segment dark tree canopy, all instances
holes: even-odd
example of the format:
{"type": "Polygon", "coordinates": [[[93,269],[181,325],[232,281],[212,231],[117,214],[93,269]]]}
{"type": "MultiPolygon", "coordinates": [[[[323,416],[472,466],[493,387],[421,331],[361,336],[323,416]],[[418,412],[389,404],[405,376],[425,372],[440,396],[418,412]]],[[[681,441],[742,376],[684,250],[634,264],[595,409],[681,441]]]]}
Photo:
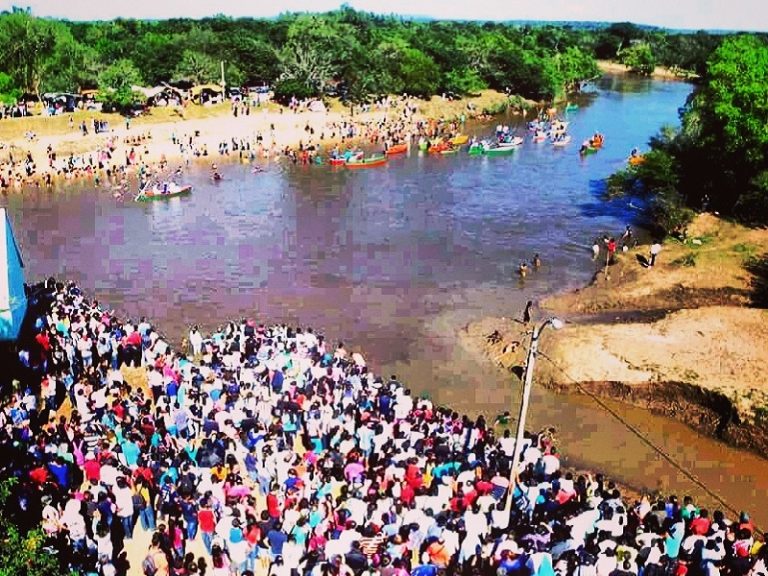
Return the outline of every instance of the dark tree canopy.
{"type": "Polygon", "coordinates": [[[38,18],[23,9],[0,14],[0,74],[4,74],[2,97],[11,101],[17,92],[38,94],[48,91],[73,91],[97,87],[104,91],[104,72],[118,62],[129,62],[148,86],[176,80],[199,82],[218,81],[220,65],[224,61],[228,85],[281,85],[280,93],[292,88],[305,95],[319,95],[327,86],[344,84],[357,101],[367,95],[404,92],[426,96],[443,92],[467,94],[486,88],[508,90],[534,100],[562,97],[597,74],[596,58],[615,58],[622,54],[632,62],[639,62],[638,73],[647,70],[648,62],[700,71],[720,39],[709,34],[672,34],[624,22],[601,28],[552,25],[532,26],[489,22],[419,21],[369,14],[344,6],[340,10],[322,14],[287,14],[275,19],[234,18],[219,16],[197,20],[178,18],[161,21],[121,19],[103,22],[72,22],[38,18]]]}

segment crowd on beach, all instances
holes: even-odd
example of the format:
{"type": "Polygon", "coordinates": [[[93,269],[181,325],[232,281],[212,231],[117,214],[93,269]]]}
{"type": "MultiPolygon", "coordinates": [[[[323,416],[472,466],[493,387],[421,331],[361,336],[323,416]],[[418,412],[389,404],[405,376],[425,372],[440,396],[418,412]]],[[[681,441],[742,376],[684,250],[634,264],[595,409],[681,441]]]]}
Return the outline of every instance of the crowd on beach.
{"type": "Polygon", "coordinates": [[[30,332],[18,345],[22,376],[3,406],[0,439],[2,476],[17,478],[4,512],[24,529],[42,526],[48,551],[56,552],[61,572],[111,576],[124,574],[246,576],[253,575],[434,576],[444,574],[544,576],[765,576],[768,551],[749,517],[700,508],[688,497],[624,497],[618,487],[601,476],[576,475],[562,468],[555,430],[549,429],[521,438],[520,461],[512,462],[517,440],[498,422],[470,418],[416,396],[394,376],[382,379],[370,371],[362,355],[311,330],[247,320],[231,322],[206,338],[194,326],[178,351],[147,320],[123,321],[72,284],[51,280],[33,289],[30,332]],[[144,533],[150,548],[129,554],[131,540],[144,533]],[[146,379],[126,379],[126,367],[146,374],[146,379]]]}
{"type": "MultiPolygon", "coordinates": [[[[112,189],[127,189],[131,177],[140,181],[145,177],[186,168],[195,160],[206,160],[216,154],[220,157],[236,157],[245,162],[284,160],[298,164],[320,163],[333,148],[354,147],[359,144],[385,149],[395,143],[408,143],[423,138],[456,135],[467,116],[463,114],[457,119],[425,119],[420,117],[417,100],[405,95],[397,98],[390,97],[367,108],[373,114],[329,118],[325,112],[311,113],[307,102],[297,101],[288,108],[280,108],[280,117],[286,114],[300,118],[307,112],[303,136],[293,141],[270,121],[268,130],[264,129],[257,113],[251,113],[251,104],[247,102],[232,102],[232,116],[253,116],[254,120],[243,120],[258,127],[246,136],[240,134],[219,140],[217,148],[200,130],[175,131],[157,138],[150,126],[142,127],[140,133],[127,118],[124,126],[114,126],[95,118],[75,124],[70,116],[69,127],[72,134],[87,137],[95,135],[100,139],[93,149],[83,153],[62,153],[52,144],[47,145],[45,157],[33,155],[32,151],[21,147],[18,143],[2,152],[0,163],[0,189],[31,187],[54,187],[59,180],[93,182],[97,187],[103,185],[112,189]]],[[[477,117],[476,110],[468,110],[469,117],[477,117]]]]}

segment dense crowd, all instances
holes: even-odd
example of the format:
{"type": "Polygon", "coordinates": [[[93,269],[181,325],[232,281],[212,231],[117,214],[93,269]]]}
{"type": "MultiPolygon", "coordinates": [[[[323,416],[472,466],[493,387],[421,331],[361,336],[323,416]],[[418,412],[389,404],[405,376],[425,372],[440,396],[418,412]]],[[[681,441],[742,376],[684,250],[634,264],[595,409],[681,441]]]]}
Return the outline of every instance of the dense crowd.
{"type": "MultiPolygon", "coordinates": [[[[171,148],[165,138],[154,138],[151,128],[139,132],[131,127],[130,119],[126,120],[125,129],[112,126],[95,118],[75,124],[71,115],[68,129],[85,137],[93,134],[99,137],[94,149],[84,153],[62,152],[52,145],[47,145],[44,157],[35,157],[32,152],[15,146],[8,149],[0,163],[0,189],[29,186],[51,188],[59,181],[82,181],[110,187],[114,190],[127,190],[129,176],[136,176],[140,181],[163,174],[167,169],[180,170],[196,159],[206,159],[214,154],[198,129],[186,133],[173,131],[170,136],[171,148]],[[169,167],[169,159],[178,161],[169,167]]],[[[458,134],[466,114],[453,121],[443,119],[419,120],[417,99],[404,95],[384,99],[368,107],[369,111],[385,113],[381,118],[372,119],[367,116],[351,116],[342,120],[306,123],[303,138],[291,145],[279,145],[281,138],[273,122],[268,130],[258,130],[248,137],[226,138],[217,143],[218,157],[238,156],[240,160],[249,162],[283,158],[295,164],[313,164],[323,159],[322,151],[336,145],[345,146],[360,143],[383,148],[402,142],[415,141],[422,137],[432,138],[458,134]]],[[[251,105],[247,102],[232,102],[233,115],[251,116],[251,105]]],[[[309,102],[287,108],[297,113],[307,111],[309,102]]],[[[477,117],[476,111],[468,110],[469,117],[477,117]]],[[[27,139],[34,142],[36,136],[27,139]]]]}
{"type": "Polygon", "coordinates": [[[689,497],[627,501],[612,482],[562,470],[553,431],[525,435],[520,462],[512,463],[516,439],[480,417],[474,420],[415,396],[394,376],[384,380],[370,372],[361,356],[311,330],[244,320],[230,323],[206,339],[195,327],[177,352],[147,320],[123,322],[73,285],[49,281],[39,288],[32,342],[19,348],[19,359],[28,377],[7,400],[1,415],[2,475],[19,479],[5,510],[24,529],[42,526],[50,550],[56,551],[62,573],[124,575],[129,572],[160,576],[201,574],[226,575],[435,576],[439,574],[490,574],[522,576],[727,576],[766,575],[766,550],[747,514],[732,518],[718,510],[699,509],[689,497]],[[128,543],[139,531],[152,534],[148,551],[129,555],[128,543]],[[146,383],[130,385],[122,374],[125,365],[147,371],[146,383]]]}

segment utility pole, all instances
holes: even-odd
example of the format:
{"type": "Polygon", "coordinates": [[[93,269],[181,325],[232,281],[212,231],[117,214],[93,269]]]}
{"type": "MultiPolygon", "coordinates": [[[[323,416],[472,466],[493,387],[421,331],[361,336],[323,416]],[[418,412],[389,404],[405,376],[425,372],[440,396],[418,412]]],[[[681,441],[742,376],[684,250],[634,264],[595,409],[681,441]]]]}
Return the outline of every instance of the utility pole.
{"type": "Polygon", "coordinates": [[[507,496],[506,509],[511,511],[512,500],[516,482],[516,471],[522,450],[525,425],[533,379],[534,366],[538,348],[539,338],[542,330],[551,325],[556,330],[563,327],[563,322],[557,318],[549,318],[539,326],[533,329],[526,362],[524,376],[524,380],[514,448],[509,479],[509,484],[507,496]]]}

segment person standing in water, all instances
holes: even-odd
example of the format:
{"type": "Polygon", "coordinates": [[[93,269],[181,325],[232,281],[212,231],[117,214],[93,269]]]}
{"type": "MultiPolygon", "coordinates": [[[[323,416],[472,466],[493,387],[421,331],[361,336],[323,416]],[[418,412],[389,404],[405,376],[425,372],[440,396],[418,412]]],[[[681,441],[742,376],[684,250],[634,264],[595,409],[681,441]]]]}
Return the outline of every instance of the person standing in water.
{"type": "Polygon", "coordinates": [[[541,264],[541,260],[539,255],[540,254],[536,253],[533,258],[532,263],[534,268],[536,269],[540,268],[541,264]]]}

